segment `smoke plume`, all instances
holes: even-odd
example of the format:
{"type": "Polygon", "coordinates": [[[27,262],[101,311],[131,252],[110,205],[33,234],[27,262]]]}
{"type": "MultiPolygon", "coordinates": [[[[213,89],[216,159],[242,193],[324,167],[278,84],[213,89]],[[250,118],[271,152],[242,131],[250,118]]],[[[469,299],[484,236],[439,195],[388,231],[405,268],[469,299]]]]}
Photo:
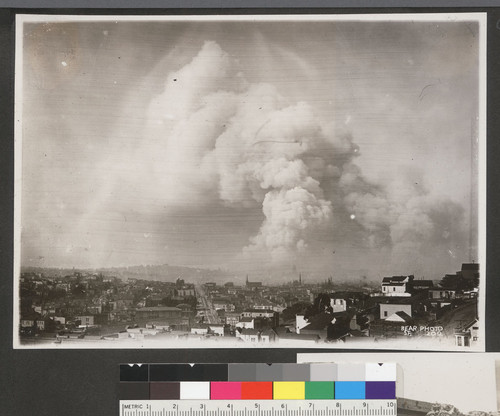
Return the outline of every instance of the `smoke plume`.
{"type": "Polygon", "coordinates": [[[239,67],[215,42],[206,42],[196,56],[182,68],[169,74],[162,90],[149,104],[145,139],[157,143],[141,157],[151,161],[148,176],[160,183],[169,206],[183,207],[187,205],[260,208],[262,220],[259,228],[242,250],[242,256],[282,264],[292,261],[299,253],[307,253],[318,232],[328,228],[331,245],[338,237],[332,224],[339,225],[352,234],[362,244],[372,248],[391,248],[394,259],[411,256],[415,257],[433,247],[456,247],[463,235],[458,232],[463,211],[456,203],[432,195],[425,188],[418,173],[402,171],[401,178],[391,178],[383,183],[375,183],[366,179],[356,161],[359,151],[350,134],[334,124],[316,116],[313,106],[306,102],[288,102],[271,83],[249,83],[239,67]]]}

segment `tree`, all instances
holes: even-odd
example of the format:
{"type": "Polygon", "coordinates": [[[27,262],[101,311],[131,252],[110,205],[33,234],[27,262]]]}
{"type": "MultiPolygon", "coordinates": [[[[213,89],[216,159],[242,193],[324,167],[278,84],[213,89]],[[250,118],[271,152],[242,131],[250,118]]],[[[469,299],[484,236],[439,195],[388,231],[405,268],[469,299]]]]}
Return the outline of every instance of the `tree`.
{"type": "Polygon", "coordinates": [[[308,319],[313,316],[324,312],[328,313],[333,314],[333,309],[330,304],[330,296],[325,293],[320,293],[315,299],[313,305],[308,308],[305,313],[305,319],[308,319]]]}
{"type": "Polygon", "coordinates": [[[86,292],[85,287],[84,285],[77,283],[79,284],[76,284],[72,287],[71,292],[74,297],[79,298],[85,297],[86,292]]]}
{"type": "Polygon", "coordinates": [[[311,307],[311,304],[308,302],[298,302],[283,310],[282,315],[283,322],[284,321],[289,321],[294,319],[297,314],[304,314],[307,308],[311,307]]]}
{"type": "Polygon", "coordinates": [[[472,290],[477,287],[478,287],[479,283],[479,277],[475,277],[472,279],[465,279],[461,272],[454,275],[448,274],[443,277],[440,282],[439,285],[444,289],[459,291],[467,291],[472,290]]]}

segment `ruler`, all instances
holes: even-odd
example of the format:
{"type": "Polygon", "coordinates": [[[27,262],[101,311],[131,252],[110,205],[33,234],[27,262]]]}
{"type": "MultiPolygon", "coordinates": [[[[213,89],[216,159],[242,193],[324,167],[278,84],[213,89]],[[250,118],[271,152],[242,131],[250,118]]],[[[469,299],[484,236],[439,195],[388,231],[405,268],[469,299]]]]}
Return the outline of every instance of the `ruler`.
{"type": "Polygon", "coordinates": [[[183,400],[120,400],[120,416],[397,416],[397,400],[352,400],[274,400],[183,400]]]}

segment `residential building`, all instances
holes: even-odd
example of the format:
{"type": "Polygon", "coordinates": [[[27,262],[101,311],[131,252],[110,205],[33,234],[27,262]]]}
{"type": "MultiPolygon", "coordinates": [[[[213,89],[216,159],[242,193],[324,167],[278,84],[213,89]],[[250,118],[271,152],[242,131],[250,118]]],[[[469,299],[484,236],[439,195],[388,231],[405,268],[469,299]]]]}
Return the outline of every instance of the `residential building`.
{"type": "Polygon", "coordinates": [[[38,313],[32,312],[30,313],[22,314],[21,318],[20,323],[21,328],[34,328],[37,321],[38,320],[40,319],[40,315],[38,313]]]}
{"type": "Polygon", "coordinates": [[[331,314],[324,312],[313,316],[308,320],[308,324],[300,329],[297,333],[303,335],[317,335],[320,339],[325,340],[328,338],[328,332],[330,327],[336,322],[336,318],[331,314]]]}
{"type": "Polygon", "coordinates": [[[195,288],[193,287],[189,287],[185,286],[185,287],[177,289],[176,290],[176,295],[179,297],[185,298],[186,297],[192,297],[196,296],[195,288]]]}
{"type": "Polygon", "coordinates": [[[478,263],[463,263],[461,269],[461,273],[463,277],[464,278],[468,280],[471,279],[478,279],[479,277],[479,271],[480,271],[478,263]]]}
{"type": "Polygon", "coordinates": [[[275,342],[277,336],[276,332],[272,329],[268,329],[263,331],[260,333],[260,342],[263,343],[267,344],[270,343],[275,342]]]}
{"type": "Polygon", "coordinates": [[[309,324],[308,320],[305,319],[304,315],[296,315],[295,318],[295,332],[299,334],[300,334],[300,330],[309,324]]]}
{"type": "Polygon", "coordinates": [[[403,312],[407,313],[411,318],[413,309],[412,303],[387,303],[385,304],[380,304],[380,319],[385,320],[398,312],[403,312]]]}
{"type": "Polygon", "coordinates": [[[479,320],[475,319],[461,327],[455,329],[455,342],[456,346],[463,347],[468,347],[473,346],[478,343],[479,331],[479,326],[478,321],[479,320]]]}
{"type": "Polygon", "coordinates": [[[414,279],[413,274],[408,276],[400,276],[384,277],[382,283],[382,294],[385,296],[398,296],[400,297],[411,296],[411,285],[414,279]]]}
{"type": "Polygon", "coordinates": [[[409,314],[404,311],[399,311],[389,315],[386,319],[385,317],[385,321],[389,322],[393,322],[405,324],[409,324],[413,322],[413,318],[409,314]]]}
{"type": "Polygon", "coordinates": [[[332,307],[333,313],[342,312],[346,311],[347,309],[347,299],[335,297],[334,293],[330,296],[330,306],[332,307]]]}
{"type": "Polygon", "coordinates": [[[214,309],[219,310],[223,310],[227,312],[234,312],[235,308],[234,304],[229,302],[227,299],[219,298],[214,298],[212,302],[214,309]]]}
{"type": "Polygon", "coordinates": [[[95,324],[93,315],[80,315],[82,316],[77,316],[75,317],[75,321],[80,321],[80,327],[92,326],[95,324]]]}
{"type": "Polygon", "coordinates": [[[220,336],[224,336],[224,325],[222,324],[208,324],[209,328],[209,332],[214,335],[220,336]]]}
{"type": "Polygon", "coordinates": [[[410,286],[412,292],[422,291],[426,291],[431,289],[435,286],[432,280],[413,280],[413,281],[410,286]]]}
{"type": "Polygon", "coordinates": [[[259,342],[260,338],[260,331],[259,331],[255,329],[248,328],[244,328],[236,331],[236,337],[241,339],[246,342],[250,342],[255,343],[259,342]]]}
{"type": "Polygon", "coordinates": [[[169,324],[173,325],[185,323],[185,321],[189,324],[189,318],[183,318],[181,309],[174,307],[159,307],[146,307],[137,309],[135,317],[138,321],[144,320],[148,321],[155,320],[159,320],[164,321],[164,324],[169,324]]]}
{"type": "Polygon", "coordinates": [[[429,290],[428,295],[429,295],[429,299],[434,300],[450,300],[450,301],[456,298],[456,291],[454,290],[445,289],[441,288],[437,288],[429,290]]]}
{"type": "Polygon", "coordinates": [[[317,344],[320,339],[319,335],[307,334],[302,334],[290,333],[286,332],[281,334],[277,336],[276,340],[279,344],[284,346],[303,347],[307,347],[312,345],[317,344]]]}
{"type": "Polygon", "coordinates": [[[236,325],[240,320],[240,314],[236,312],[226,312],[224,317],[225,319],[226,324],[231,325],[229,326],[235,327],[236,325]]]}
{"type": "Polygon", "coordinates": [[[191,331],[190,329],[191,334],[202,335],[207,335],[209,331],[209,326],[206,324],[198,324],[196,325],[191,327],[191,331]]]}
{"type": "Polygon", "coordinates": [[[255,325],[255,318],[245,317],[241,317],[239,321],[235,325],[236,328],[247,329],[254,329],[255,325]]]}
{"type": "Polygon", "coordinates": [[[272,310],[267,309],[246,309],[248,310],[244,310],[241,314],[242,317],[257,318],[265,318],[269,320],[272,327],[275,327],[279,325],[279,313],[272,310]]]}

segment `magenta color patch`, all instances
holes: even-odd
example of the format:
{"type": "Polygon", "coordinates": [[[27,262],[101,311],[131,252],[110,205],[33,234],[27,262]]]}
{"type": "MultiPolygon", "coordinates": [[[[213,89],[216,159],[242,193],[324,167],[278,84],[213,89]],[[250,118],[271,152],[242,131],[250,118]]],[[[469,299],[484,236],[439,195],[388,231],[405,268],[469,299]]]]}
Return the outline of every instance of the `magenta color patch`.
{"type": "Polygon", "coordinates": [[[241,400],[241,382],[210,382],[211,400],[241,400]]]}

